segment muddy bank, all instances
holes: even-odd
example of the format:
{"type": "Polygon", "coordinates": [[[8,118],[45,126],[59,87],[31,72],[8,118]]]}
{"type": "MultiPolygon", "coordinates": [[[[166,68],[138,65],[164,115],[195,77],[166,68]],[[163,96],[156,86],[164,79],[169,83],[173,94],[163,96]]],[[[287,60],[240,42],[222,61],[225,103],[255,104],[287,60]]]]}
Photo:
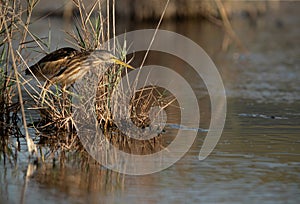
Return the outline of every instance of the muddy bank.
{"type": "MultiPolygon", "coordinates": [[[[175,19],[214,16],[219,17],[219,7],[217,6],[216,1],[187,0],[186,0],[174,0],[170,1],[164,17],[167,19],[175,19]]],[[[156,0],[141,1],[137,0],[123,0],[121,1],[117,1],[116,10],[118,15],[127,18],[129,18],[140,21],[143,20],[155,19],[160,18],[166,3],[166,1],[156,0]]],[[[263,1],[256,2],[246,1],[220,1],[222,5],[227,12],[230,16],[243,13],[253,16],[259,15],[266,12],[267,8],[270,7],[270,3],[263,1]]]]}
{"type": "MultiPolygon", "coordinates": [[[[156,0],[141,1],[139,0],[115,0],[116,16],[125,20],[133,20],[138,21],[156,19],[160,18],[165,6],[166,1],[156,0]]],[[[189,18],[213,16],[219,16],[219,8],[216,3],[216,1],[188,0],[171,0],[165,14],[164,19],[174,19],[189,18]]],[[[229,1],[220,1],[223,7],[229,16],[232,16],[236,14],[242,14],[253,17],[263,14],[270,8],[275,9],[279,7],[279,1],[272,1],[272,3],[265,1],[229,1]]],[[[78,13],[75,4],[70,0],[61,1],[59,0],[55,0],[51,1],[41,0],[36,7],[35,14],[41,16],[50,15],[70,17],[75,13],[78,13]]],[[[88,11],[94,4],[94,1],[82,0],[85,5],[85,7],[88,11]]],[[[102,1],[100,6],[104,15],[107,8],[106,1],[102,1]]],[[[111,8],[114,1],[109,1],[111,8]]]]}

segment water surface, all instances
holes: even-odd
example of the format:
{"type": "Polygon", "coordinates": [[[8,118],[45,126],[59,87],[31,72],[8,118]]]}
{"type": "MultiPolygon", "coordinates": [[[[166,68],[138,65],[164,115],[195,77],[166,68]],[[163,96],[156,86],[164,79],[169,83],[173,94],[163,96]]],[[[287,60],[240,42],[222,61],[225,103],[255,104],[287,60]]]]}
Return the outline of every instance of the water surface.
{"type": "MultiPolygon", "coordinates": [[[[231,203],[300,203],[300,197],[300,94],[299,43],[300,23],[298,11],[300,7],[298,2],[292,3],[282,3],[281,7],[265,16],[259,17],[255,24],[244,18],[239,18],[233,21],[233,26],[249,52],[242,52],[234,43],[230,44],[228,51],[222,51],[221,46],[224,36],[223,29],[204,21],[193,21],[167,22],[163,23],[162,28],[174,31],[184,35],[195,41],[209,54],[219,70],[225,85],[228,102],[228,107],[226,123],[222,136],[216,147],[209,157],[201,162],[197,158],[210,121],[210,102],[204,85],[201,79],[188,72],[183,71],[187,65],[169,62],[174,70],[178,71],[188,78],[198,97],[201,113],[201,120],[197,138],[189,152],[176,164],[161,172],[145,176],[127,176],[112,172],[93,163],[92,158],[84,161],[80,155],[66,157],[66,164],[62,166],[58,162],[53,166],[51,162],[47,165],[35,167],[35,171],[30,177],[26,177],[28,166],[25,146],[19,156],[19,161],[5,164],[1,163],[0,188],[0,203],[18,203],[22,201],[26,203],[94,203],[231,203]]],[[[178,120],[178,113],[173,113],[170,123],[166,128],[165,136],[172,136],[181,127],[177,124],[178,120]]],[[[131,29],[154,28],[149,24],[128,25],[124,22],[123,26],[131,29]]],[[[154,53],[153,60],[164,63],[164,58],[154,53]]],[[[59,22],[57,19],[52,22],[57,26],[59,22]]],[[[53,43],[65,44],[58,40],[53,43]]],[[[120,25],[119,30],[125,29],[120,25]]],[[[59,35],[53,38],[58,39],[59,35]]]]}

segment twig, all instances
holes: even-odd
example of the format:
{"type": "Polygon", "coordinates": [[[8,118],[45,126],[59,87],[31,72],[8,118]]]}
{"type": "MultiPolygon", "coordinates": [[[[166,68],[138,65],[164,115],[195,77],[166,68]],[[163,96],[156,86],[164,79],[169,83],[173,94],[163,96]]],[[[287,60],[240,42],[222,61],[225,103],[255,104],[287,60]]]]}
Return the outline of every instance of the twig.
{"type": "Polygon", "coordinates": [[[156,28],[153,36],[150,43],[148,48],[146,52],[142,62],[140,68],[142,68],[144,64],[149,53],[151,47],[153,43],[158,30],[160,26],[164,16],[170,0],[167,0],[167,1],[161,16],[156,28]]]}
{"type": "MultiPolygon", "coordinates": [[[[110,0],[105,1],[107,2],[107,40],[111,39],[110,38],[110,12],[109,9],[110,11],[109,6],[110,5],[109,2],[110,0]]],[[[108,50],[110,50],[110,46],[108,42],[108,50]]]]}
{"type": "Polygon", "coordinates": [[[224,24],[225,30],[231,38],[235,41],[236,41],[237,45],[245,52],[247,52],[247,50],[234,31],[229,20],[227,15],[226,10],[224,7],[223,2],[222,4],[221,0],[215,0],[217,6],[219,11],[224,24]]]}
{"type": "MultiPolygon", "coordinates": [[[[14,54],[12,44],[11,38],[9,36],[7,39],[9,46],[10,53],[12,61],[12,65],[14,70],[17,87],[19,96],[19,100],[21,108],[23,124],[24,126],[28,150],[30,154],[35,153],[37,154],[37,149],[32,139],[29,135],[27,127],[25,112],[22,95],[19,78],[18,76],[18,72],[17,68],[14,54]]],[[[8,31],[9,32],[7,24],[5,20],[3,21],[5,28],[6,32],[8,37],[9,35],[8,31]]]]}
{"type": "Polygon", "coordinates": [[[113,26],[112,24],[113,28],[113,52],[115,55],[116,49],[116,28],[115,13],[115,0],[113,0],[113,6],[112,4],[113,8],[112,10],[113,14],[113,17],[112,15],[113,19],[113,26]]]}

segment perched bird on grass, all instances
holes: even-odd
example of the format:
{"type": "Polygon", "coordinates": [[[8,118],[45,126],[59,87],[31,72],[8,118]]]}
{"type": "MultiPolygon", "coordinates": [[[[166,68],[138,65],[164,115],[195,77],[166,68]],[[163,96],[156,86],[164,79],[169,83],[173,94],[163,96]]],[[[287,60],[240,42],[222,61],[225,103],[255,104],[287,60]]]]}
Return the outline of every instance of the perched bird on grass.
{"type": "MultiPolygon", "coordinates": [[[[46,81],[44,89],[46,90],[53,84],[60,84],[64,92],[67,87],[73,84],[77,80],[84,76],[90,69],[91,67],[99,65],[109,66],[112,64],[116,64],[121,65],[125,67],[133,69],[133,67],[125,63],[120,60],[110,52],[106,50],[79,51],[73,48],[67,47],[57,50],[47,55],[40,60],[35,64],[25,70],[25,75],[34,75],[38,80],[42,81],[46,81]]],[[[43,91],[42,97],[43,101],[45,96],[45,91],[43,91]]]]}

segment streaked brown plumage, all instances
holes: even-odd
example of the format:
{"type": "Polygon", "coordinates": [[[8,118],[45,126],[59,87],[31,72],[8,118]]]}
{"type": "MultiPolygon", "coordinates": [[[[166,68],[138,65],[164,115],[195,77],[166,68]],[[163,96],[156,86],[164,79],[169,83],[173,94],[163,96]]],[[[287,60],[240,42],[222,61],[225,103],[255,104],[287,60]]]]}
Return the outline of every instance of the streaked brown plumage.
{"type": "Polygon", "coordinates": [[[30,75],[34,74],[36,78],[42,81],[46,81],[50,79],[54,76],[60,71],[61,67],[64,67],[67,62],[73,57],[79,53],[80,52],[72,48],[66,47],[67,48],[62,48],[55,51],[47,55],[40,60],[35,64],[30,67],[30,68],[25,70],[25,75],[30,75]]]}
{"type": "Polygon", "coordinates": [[[116,58],[113,54],[105,50],[101,50],[85,51],[81,52],[72,48],[66,47],[57,50],[47,55],[35,64],[25,70],[25,75],[30,75],[34,74],[39,80],[43,81],[47,81],[49,83],[45,86],[46,90],[51,84],[56,83],[61,84],[64,90],[68,86],[72,84],[78,79],[84,76],[85,73],[93,66],[104,63],[112,64],[115,63],[130,68],[134,68],[129,65],[116,58]]]}
{"type": "Polygon", "coordinates": [[[25,70],[25,75],[35,75],[37,79],[43,81],[47,81],[41,94],[42,105],[44,102],[46,91],[53,84],[60,84],[62,88],[63,92],[65,92],[66,88],[85,75],[91,67],[97,67],[102,64],[111,64],[115,63],[133,69],[133,67],[125,63],[118,59],[111,53],[105,50],[82,51],[82,52],[72,48],[66,47],[57,50],[47,55],[40,60],[35,64],[25,70]]]}

